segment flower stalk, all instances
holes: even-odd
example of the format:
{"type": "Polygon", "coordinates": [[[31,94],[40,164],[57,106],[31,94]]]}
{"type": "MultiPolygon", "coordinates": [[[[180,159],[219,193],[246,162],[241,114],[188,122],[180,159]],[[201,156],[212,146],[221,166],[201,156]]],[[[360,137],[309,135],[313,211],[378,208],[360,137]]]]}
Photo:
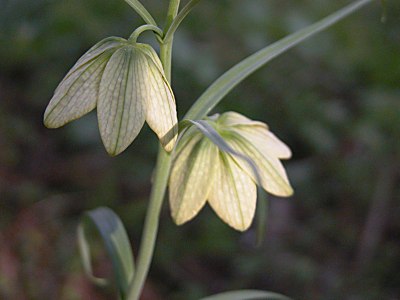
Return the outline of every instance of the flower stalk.
{"type": "MultiPolygon", "coordinates": [[[[171,155],[160,146],[159,148],[155,173],[154,181],[151,192],[149,205],[147,211],[137,263],[137,269],[132,282],[128,289],[126,300],[135,300],[139,299],[141,293],[148,273],[154,252],[155,245],[159,224],[159,219],[163,201],[164,200],[171,166],[171,155]]],[[[168,41],[160,45],[160,58],[163,66],[166,79],[171,83],[171,68],[173,37],[168,41]]],[[[168,28],[172,23],[178,12],[180,0],[171,0],[170,3],[167,16],[167,23],[165,31],[168,31],[168,28]]]]}
{"type": "Polygon", "coordinates": [[[138,39],[139,35],[146,31],[152,31],[156,34],[157,38],[161,40],[162,42],[163,35],[163,31],[158,27],[154,25],[150,24],[146,24],[139,27],[133,32],[129,38],[129,42],[134,43],[136,43],[137,39],[138,39]]]}

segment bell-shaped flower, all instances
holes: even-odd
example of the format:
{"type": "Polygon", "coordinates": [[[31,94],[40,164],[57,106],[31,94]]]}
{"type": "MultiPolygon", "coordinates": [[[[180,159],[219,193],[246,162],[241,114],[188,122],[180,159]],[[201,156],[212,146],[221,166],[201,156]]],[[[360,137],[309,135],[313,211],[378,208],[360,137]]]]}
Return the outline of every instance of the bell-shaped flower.
{"type": "Polygon", "coordinates": [[[103,144],[110,155],[117,155],[126,149],[133,141],[140,131],[145,121],[156,134],[165,150],[170,152],[173,148],[177,137],[177,119],[175,99],[171,88],[165,76],[160,60],[151,46],[144,44],[129,42],[123,38],[111,37],[101,41],[86,52],[72,68],[58,86],[44,114],[44,124],[50,128],[58,128],[71,121],[81,117],[97,107],[98,123],[103,144]]]}
{"type": "Polygon", "coordinates": [[[232,151],[225,151],[214,142],[193,126],[188,129],[179,140],[173,154],[173,163],[169,183],[169,199],[172,217],[179,226],[195,217],[207,201],[219,217],[230,226],[240,231],[246,230],[251,224],[255,213],[257,193],[256,183],[260,184],[266,191],[274,195],[285,197],[292,195],[293,191],[290,185],[288,178],[280,160],[291,158],[291,150],[269,130],[267,125],[261,122],[251,120],[235,112],[228,112],[218,116],[211,117],[206,121],[219,135],[232,151]]]}

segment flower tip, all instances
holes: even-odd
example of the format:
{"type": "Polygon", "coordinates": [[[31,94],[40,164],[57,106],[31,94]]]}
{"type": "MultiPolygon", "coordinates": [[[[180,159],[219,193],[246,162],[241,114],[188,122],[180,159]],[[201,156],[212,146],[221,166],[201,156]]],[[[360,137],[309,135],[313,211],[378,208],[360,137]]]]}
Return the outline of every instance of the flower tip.
{"type": "Polygon", "coordinates": [[[123,149],[115,147],[111,148],[106,145],[104,142],[103,144],[107,153],[110,157],[115,157],[122,153],[126,148],[123,149]]]}
{"type": "Polygon", "coordinates": [[[55,123],[53,119],[52,121],[46,113],[45,114],[43,118],[43,123],[46,128],[53,129],[58,128],[62,126],[62,123],[61,125],[56,122],[55,123]]]}
{"type": "Polygon", "coordinates": [[[173,141],[172,141],[165,145],[166,144],[162,144],[163,147],[165,151],[169,153],[173,150],[175,145],[176,139],[173,141]]]}
{"type": "Polygon", "coordinates": [[[172,215],[172,218],[174,222],[177,226],[180,226],[184,224],[189,221],[187,218],[184,218],[180,215],[172,215]]]}
{"type": "Polygon", "coordinates": [[[285,190],[283,190],[278,194],[277,195],[277,196],[284,197],[289,197],[293,196],[294,192],[294,191],[290,184],[287,184],[284,189],[285,190]]]}
{"type": "Polygon", "coordinates": [[[231,225],[229,224],[232,228],[240,232],[248,231],[247,230],[251,227],[249,226],[253,223],[251,222],[248,224],[243,224],[231,225]]]}

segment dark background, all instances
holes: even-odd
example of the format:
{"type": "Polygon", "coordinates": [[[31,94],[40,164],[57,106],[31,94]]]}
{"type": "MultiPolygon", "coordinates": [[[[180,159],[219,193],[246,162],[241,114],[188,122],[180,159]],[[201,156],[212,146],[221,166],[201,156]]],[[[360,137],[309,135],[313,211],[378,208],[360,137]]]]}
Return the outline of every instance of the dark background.
{"type": "MultiPolygon", "coordinates": [[[[270,197],[266,238],[260,249],[255,247],[255,226],[243,234],[231,230],[207,207],[189,224],[179,227],[173,224],[166,201],[163,210],[157,248],[143,299],[194,299],[224,290],[254,288],[276,291],[298,299],[400,299],[400,173],[400,1],[387,1],[386,23],[381,22],[382,7],[376,2],[278,58],[249,78],[227,96],[215,111],[235,110],[255,119],[268,123],[272,130],[292,148],[294,156],[285,164],[296,194],[287,200],[270,197]]],[[[0,0],[0,299],[113,299],[113,289],[95,288],[83,275],[76,245],[76,227],[84,210],[106,205],[115,210],[125,223],[134,248],[137,252],[157,148],[157,140],[147,125],[127,151],[115,158],[110,158],[101,145],[95,112],[58,130],[47,130],[42,124],[43,112],[59,81],[78,58],[96,42],[110,35],[126,37],[143,21],[121,0],[0,0]]],[[[173,85],[181,117],[206,87],[229,67],[260,48],[336,10],[351,1],[235,0],[203,0],[184,22],[176,35],[174,50],[173,85]]],[[[94,249],[96,273],[104,275],[110,274],[110,265],[101,246],[94,249]]],[[[142,0],[161,25],[168,0],[142,0]]],[[[150,34],[146,33],[140,40],[155,43],[150,34]]]]}

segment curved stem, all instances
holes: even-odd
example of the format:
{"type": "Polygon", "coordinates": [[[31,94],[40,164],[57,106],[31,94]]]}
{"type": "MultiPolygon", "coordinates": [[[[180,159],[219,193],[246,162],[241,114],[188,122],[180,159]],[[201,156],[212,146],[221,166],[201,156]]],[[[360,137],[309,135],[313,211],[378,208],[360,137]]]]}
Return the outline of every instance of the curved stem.
{"type": "MultiPolygon", "coordinates": [[[[159,149],[154,181],[150,197],[150,202],[147,210],[144,228],[137,261],[137,267],[136,272],[127,292],[126,300],[138,300],[147,276],[152,259],[159,225],[159,218],[167,186],[171,165],[171,156],[160,145],[159,149]]],[[[161,59],[164,69],[165,75],[168,81],[171,81],[171,55],[173,38],[171,40],[160,45],[161,59]]],[[[166,31],[176,16],[179,8],[180,0],[171,0],[168,11],[166,31]]]]}
{"type": "Polygon", "coordinates": [[[147,25],[143,25],[134,30],[134,31],[130,36],[128,40],[131,42],[136,43],[137,39],[138,39],[139,35],[146,31],[153,31],[158,37],[162,38],[163,36],[163,32],[159,27],[149,24],[145,24],[147,25]]]}

